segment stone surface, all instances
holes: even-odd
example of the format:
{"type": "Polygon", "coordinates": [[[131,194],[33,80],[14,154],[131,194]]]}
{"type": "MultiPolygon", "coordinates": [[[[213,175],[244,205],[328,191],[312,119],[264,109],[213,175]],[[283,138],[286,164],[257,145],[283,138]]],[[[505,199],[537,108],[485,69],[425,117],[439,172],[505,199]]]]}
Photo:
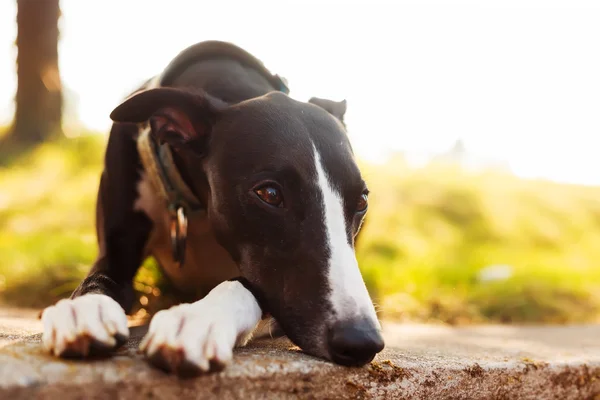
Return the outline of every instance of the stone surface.
{"type": "Polygon", "coordinates": [[[246,347],[236,350],[233,363],[221,372],[190,379],[180,379],[166,374],[148,365],[135,350],[146,327],[132,327],[132,337],[128,344],[111,358],[88,361],[70,361],[60,360],[43,353],[40,342],[41,325],[35,311],[0,310],[0,399],[101,399],[159,398],[164,399],[242,398],[247,399],[279,398],[324,399],[336,398],[451,399],[581,399],[600,400],[600,326],[537,327],[488,326],[454,328],[442,326],[384,324],[386,348],[371,364],[362,368],[344,368],[303,354],[284,339],[273,340],[267,339],[256,340],[246,347]]]}

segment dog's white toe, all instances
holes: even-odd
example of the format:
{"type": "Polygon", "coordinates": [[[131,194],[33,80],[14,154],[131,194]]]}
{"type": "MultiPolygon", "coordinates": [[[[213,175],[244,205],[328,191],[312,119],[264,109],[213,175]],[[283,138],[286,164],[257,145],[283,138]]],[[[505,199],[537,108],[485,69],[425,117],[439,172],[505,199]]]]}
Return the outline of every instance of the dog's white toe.
{"type": "Polygon", "coordinates": [[[253,295],[238,281],[225,281],[214,288],[201,300],[191,304],[183,304],[159,312],[153,317],[147,334],[140,344],[140,350],[145,353],[151,363],[167,371],[182,375],[196,375],[203,371],[222,368],[232,359],[234,347],[238,344],[244,344],[262,317],[261,309],[253,295]]]}
{"type": "Polygon", "coordinates": [[[140,345],[141,349],[152,363],[165,370],[182,375],[195,373],[225,366],[232,359],[232,352],[237,340],[237,334],[236,326],[229,315],[221,313],[200,302],[193,305],[185,304],[177,306],[158,312],[152,319],[148,333],[140,345]]]}
{"type": "Polygon", "coordinates": [[[57,356],[85,356],[96,351],[101,352],[109,351],[124,343],[129,336],[129,332],[126,315],[122,307],[114,300],[106,295],[96,294],[89,294],[73,299],[64,299],[45,309],[42,314],[42,320],[44,328],[42,338],[43,345],[46,350],[57,356]]]}

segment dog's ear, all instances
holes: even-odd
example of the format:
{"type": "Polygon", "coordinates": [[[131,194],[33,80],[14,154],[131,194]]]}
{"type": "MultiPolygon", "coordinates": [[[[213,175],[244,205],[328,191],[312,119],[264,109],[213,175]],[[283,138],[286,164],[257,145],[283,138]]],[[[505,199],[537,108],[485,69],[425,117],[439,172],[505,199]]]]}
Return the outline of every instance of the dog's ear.
{"type": "Polygon", "coordinates": [[[320,107],[324,109],[339,120],[340,122],[344,123],[344,118],[346,111],[347,107],[347,103],[345,99],[339,102],[331,100],[313,97],[308,102],[320,107]]]}
{"type": "Polygon", "coordinates": [[[201,152],[217,115],[220,109],[224,108],[224,104],[204,93],[169,87],[144,90],[133,94],[111,112],[110,117],[114,122],[121,122],[140,123],[148,121],[152,131],[159,143],[167,143],[177,149],[187,148],[197,152],[201,152]]]}

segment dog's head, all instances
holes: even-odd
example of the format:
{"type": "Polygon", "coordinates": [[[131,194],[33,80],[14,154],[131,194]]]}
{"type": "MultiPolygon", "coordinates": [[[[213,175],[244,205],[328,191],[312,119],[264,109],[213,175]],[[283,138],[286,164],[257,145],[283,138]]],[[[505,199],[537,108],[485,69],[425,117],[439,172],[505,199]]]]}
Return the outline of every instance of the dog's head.
{"type": "Polygon", "coordinates": [[[110,116],[114,121],[138,123],[148,121],[157,140],[168,143],[175,151],[181,163],[184,175],[198,196],[206,202],[210,224],[219,242],[238,264],[242,274],[262,296],[267,308],[289,337],[306,352],[346,365],[362,365],[370,361],[384,346],[376,313],[360,273],[354,250],[354,242],[368,207],[368,190],[355,161],[343,122],[345,102],[337,103],[314,98],[308,103],[296,101],[277,91],[229,107],[205,94],[174,88],[156,88],[137,93],[116,108],[110,116]]]}

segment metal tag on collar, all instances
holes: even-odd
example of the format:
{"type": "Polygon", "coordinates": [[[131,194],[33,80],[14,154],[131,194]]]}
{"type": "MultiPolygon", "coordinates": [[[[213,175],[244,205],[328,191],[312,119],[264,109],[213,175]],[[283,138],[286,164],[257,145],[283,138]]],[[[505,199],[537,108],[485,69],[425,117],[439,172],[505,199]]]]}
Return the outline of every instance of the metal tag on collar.
{"type": "Polygon", "coordinates": [[[171,218],[170,234],[172,247],[173,258],[180,268],[183,266],[185,259],[185,255],[188,221],[184,207],[180,205],[173,205],[169,207],[171,218]]]}

